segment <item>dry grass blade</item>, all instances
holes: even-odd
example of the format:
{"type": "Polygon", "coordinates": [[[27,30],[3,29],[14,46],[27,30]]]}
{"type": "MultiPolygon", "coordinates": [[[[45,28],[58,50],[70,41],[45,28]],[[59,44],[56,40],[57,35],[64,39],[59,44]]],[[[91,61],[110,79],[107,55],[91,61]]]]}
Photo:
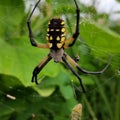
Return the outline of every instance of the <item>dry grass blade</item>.
{"type": "Polygon", "coordinates": [[[72,111],[71,116],[71,120],[81,120],[82,112],[82,104],[79,104],[75,105],[75,106],[72,111]]]}

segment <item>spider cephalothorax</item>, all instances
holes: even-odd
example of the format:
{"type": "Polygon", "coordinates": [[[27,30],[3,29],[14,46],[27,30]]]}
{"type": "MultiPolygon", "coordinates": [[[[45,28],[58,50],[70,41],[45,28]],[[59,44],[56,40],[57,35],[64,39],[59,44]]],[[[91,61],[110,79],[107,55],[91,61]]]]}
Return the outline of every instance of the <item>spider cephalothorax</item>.
{"type": "Polygon", "coordinates": [[[71,65],[71,64],[75,67],[81,72],[85,73],[86,74],[100,74],[104,72],[108,67],[110,63],[110,60],[108,63],[104,68],[103,70],[97,72],[87,71],[83,69],[78,65],[77,60],[73,60],[68,54],[64,52],[64,49],[71,47],[74,45],[79,34],[79,27],[80,15],[80,11],[77,3],[76,0],[74,0],[74,1],[76,8],[76,28],[74,33],[71,38],[66,39],[66,32],[64,20],[63,20],[59,18],[55,18],[51,19],[49,23],[48,24],[46,39],[47,40],[47,44],[38,44],[34,39],[31,27],[31,23],[30,21],[33,14],[40,1],[41,0],[38,0],[38,1],[32,11],[29,17],[28,18],[27,24],[28,26],[30,41],[33,46],[40,48],[48,48],[50,49],[50,53],[36,66],[33,72],[32,81],[32,82],[36,82],[37,85],[38,83],[37,76],[38,74],[51,59],[52,59],[56,62],[64,62],[65,64],[78,79],[82,88],[83,92],[85,92],[84,85],[83,87],[82,81],[79,75],[73,68],[71,65]]]}

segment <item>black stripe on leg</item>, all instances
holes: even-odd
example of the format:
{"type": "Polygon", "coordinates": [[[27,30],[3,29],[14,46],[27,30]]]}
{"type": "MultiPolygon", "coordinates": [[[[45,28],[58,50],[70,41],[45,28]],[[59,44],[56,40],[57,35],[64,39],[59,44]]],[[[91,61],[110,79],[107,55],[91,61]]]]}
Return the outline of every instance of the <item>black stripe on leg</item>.
{"type": "Polygon", "coordinates": [[[37,78],[37,74],[39,74],[39,73],[45,66],[52,58],[49,54],[46,59],[45,57],[43,60],[44,61],[41,61],[39,65],[35,67],[34,72],[33,70],[32,82],[36,82],[34,83],[38,84],[37,78]],[[45,58],[45,62],[44,60],[45,58]]]}
{"type": "Polygon", "coordinates": [[[76,67],[79,71],[84,73],[87,74],[101,74],[105,72],[108,68],[109,67],[111,62],[112,56],[110,56],[109,60],[105,67],[100,71],[88,71],[80,67],[81,66],[76,66],[76,67]]]}
{"type": "Polygon", "coordinates": [[[71,71],[78,79],[82,88],[82,89],[85,94],[85,90],[83,85],[82,82],[81,77],[80,79],[79,75],[72,67],[67,61],[65,57],[65,55],[63,55],[62,59],[65,64],[71,71]]]}

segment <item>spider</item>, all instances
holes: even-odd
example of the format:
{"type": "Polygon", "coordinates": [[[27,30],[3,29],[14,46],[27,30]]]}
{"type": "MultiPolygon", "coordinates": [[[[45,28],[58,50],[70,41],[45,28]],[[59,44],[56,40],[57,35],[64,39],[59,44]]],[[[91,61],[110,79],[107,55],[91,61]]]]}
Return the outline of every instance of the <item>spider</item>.
{"type": "Polygon", "coordinates": [[[33,71],[32,80],[32,82],[36,82],[34,83],[38,84],[38,81],[37,76],[40,72],[51,59],[52,59],[57,63],[62,62],[66,65],[68,69],[70,69],[73,74],[77,77],[79,81],[83,92],[85,92],[85,89],[82,83],[82,81],[78,73],[73,69],[72,65],[77,68],[80,72],[87,74],[102,74],[108,67],[110,63],[110,62],[100,71],[92,72],[94,71],[88,71],[84,69],[83,69],[78,65],[77,60],[73,60],[65,51],[64,53],[64,49],[66,49],[73,46],[75,43],[79,35],[79,30],[80,14],[80,10],[76,1],[77,0],[73,0],[76,8],[76,28],[74,34],[68,39],[66,39],[66,34],[65,23],[63,19],[59,18],[53,18],[49,21],[48,25],[46,38],[47,42],[47,44],[41,44],[37,43],[34,39],[32,30],[31,25],[31,18],[36,8],[41,0],[38,0],[33,9],[28,18],[27,23],[31,45],[40,48],[46,48],[50,49],[50,51],[48,55],[37,65],[33,71]]]}

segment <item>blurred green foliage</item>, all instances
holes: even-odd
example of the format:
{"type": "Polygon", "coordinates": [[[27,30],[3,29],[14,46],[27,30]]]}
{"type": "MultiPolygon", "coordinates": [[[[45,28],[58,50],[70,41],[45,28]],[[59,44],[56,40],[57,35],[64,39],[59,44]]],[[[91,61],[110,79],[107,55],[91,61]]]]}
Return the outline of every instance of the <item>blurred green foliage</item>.
{"type": "MultiPolygon", "coordinates": [[[[63,64],[57,64],[52,61],[43,69],[39,75],[39,80],[40,84],[38,85],[31,83],[32,72],[35,66],[48,54],[49,50],[40,49],[32,47],[29,41],[28,32],[26,24],[27,18],[30,12],[25,12],[25,1],[19,0],[5,0],[0,2],[0,119],[3,120],[66,120],[70,119],[70,114],[74,105],[78,103],[82,103],[83,107],[83,119],[90,120],[90,119],[94,120],[98,119],[105,120],[120,120],[120,113],[119,115],[120,108],[120,77],[119,79],[120,73],[120,37],[119,33],[116,28],[120,27],[118,24],[114,24],[114,30],[106,15],[99,15],[93,7],[86,7],[82,5],[78,2],[81,9],[82,14],[86,16],[92,15],[90,18],[85,17],[81,17],[80,28],[80,35],[76,43],[73,47],[66,50],[69,55],[74,58],[76,54],[80,56],[79,65],[86,69],[94,71],[101,70],[107,63],[110,55],[112,55],[112,59],[111,64],[109,68],[104,74],[97,76],[80,74],[87,91],[84,95],[82,92],[79,83],[76,77],[70,72],[66,68],[63,64]],[[101,19],[106,22],[99,23],[99,19],[101,19]]],[[[46,34],[47,24],[50,18],[54,17],[61,17],[65,18],[66,24],[67,33],[67,37],[69,37],[74,33],[75,27],[75,7],[72,0],[68,1],[63,0],[56,2],[56,0],[46,0],[46,3],[40,3],[39,7],[38,7],[41,12],[38,16],[33,16],[32,21],[32,26],[34,33],[35,39],[39,42],[46,42],[45,39],[46,34]]]]}

